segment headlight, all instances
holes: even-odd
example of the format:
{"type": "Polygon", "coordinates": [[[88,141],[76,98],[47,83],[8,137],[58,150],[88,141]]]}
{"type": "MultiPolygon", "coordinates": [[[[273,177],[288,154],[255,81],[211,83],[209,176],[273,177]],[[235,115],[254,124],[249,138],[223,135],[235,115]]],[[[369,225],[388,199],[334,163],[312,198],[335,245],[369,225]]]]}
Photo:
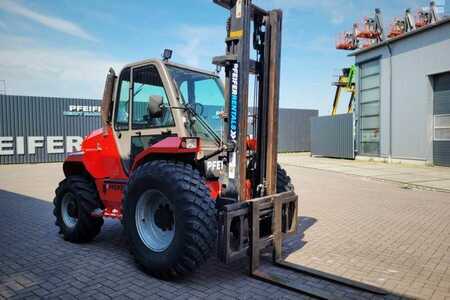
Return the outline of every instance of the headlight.
{"type": "Polygon", "coordinates": [[[198,138],[183,138],[181,144],[181,148],[190,149],[194,149],[198,148],[199,145],[198,138]]]}

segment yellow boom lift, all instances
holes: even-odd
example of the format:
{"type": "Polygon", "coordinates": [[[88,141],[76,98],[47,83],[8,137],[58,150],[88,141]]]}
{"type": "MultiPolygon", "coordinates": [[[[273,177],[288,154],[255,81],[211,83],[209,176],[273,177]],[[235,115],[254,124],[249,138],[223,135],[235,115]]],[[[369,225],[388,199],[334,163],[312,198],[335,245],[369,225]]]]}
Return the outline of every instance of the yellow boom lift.
{"type": "Polygon", "coordinates": [[[350,93],[350,99],[348,105],[347,112],[350,113],[353,111],[353,104],[355,97],[355,83],[356,67],[357,66],[353,65],[349,68],[344,68],[341,75],[339,75],[338,81],[333,83],[334,86],[336,86],[336,90],[333,103],[332,111],[331,115],[334,116],[337,112],[337,108],[339,104],[341,92],[343,90],[350,93]]]}

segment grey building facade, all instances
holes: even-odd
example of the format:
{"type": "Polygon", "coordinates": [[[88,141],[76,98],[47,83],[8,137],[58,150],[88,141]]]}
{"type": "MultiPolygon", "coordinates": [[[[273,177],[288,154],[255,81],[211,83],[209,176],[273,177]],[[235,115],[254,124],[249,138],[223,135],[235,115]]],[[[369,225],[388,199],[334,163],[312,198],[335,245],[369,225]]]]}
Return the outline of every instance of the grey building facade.
{"type": "Polygon", "coordinates": [[[361,156],[372,156],[390,159],[409,160],[416,160],[437,165],[450,166],[450,18],[446,18],[437,23],[389,40],[369,48],[360,50],[352,53],[358,66],[357,91],[356,103],[354,112],[356,125],[355,132],[357,154],[361,156]]]}

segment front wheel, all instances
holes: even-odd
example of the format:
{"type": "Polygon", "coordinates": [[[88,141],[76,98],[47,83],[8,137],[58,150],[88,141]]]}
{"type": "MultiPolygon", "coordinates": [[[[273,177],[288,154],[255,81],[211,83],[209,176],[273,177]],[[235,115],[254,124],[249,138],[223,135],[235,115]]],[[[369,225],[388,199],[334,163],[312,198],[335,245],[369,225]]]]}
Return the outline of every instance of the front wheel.
{"type": "MultiPolygon", "coordinates": [[[[285,169],[282,168],[281,165],[277,164],[277,177],[276,192],[281,193],[290,191],[294,191],[294,187],[292,183],[291,184],[291,179],[288,175],[285,169]]],[[[260,222],[260,231],[262,236],[267,236],[272,234],[272,217],[268,217],[260,222]]],[[[292,217],[295,210],[292,204],[289,208],[283,207],[282,212],[283,217],[282,218],[282,228],[286,231],[286,218],[284,217],[288,212],[289,216],[289,227],[292,223],[292,217]]]]}
{"type": "Polygon", "coordinates": [[[197,170],[193,169],[191,165],[179,162],[158,160],[149,162],[139,167],[131,176],[125,192],[123,224],[130,243],[131,250],[137,261],[144,269],[153,275],[162,278],[171,278],[192,272],[205,262],[210,255],[216,242],[217,224],[214,203],[210,196],[209,189],[197,170]]]}

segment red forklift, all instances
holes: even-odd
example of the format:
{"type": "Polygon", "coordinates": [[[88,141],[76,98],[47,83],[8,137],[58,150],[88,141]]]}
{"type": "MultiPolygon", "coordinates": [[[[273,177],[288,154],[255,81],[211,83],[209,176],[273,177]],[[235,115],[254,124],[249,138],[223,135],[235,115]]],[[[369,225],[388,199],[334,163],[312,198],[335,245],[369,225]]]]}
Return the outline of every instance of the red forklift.
{"type": "Polygon", "coordinates": [[[298,197],[286,172],[277,163],[277,147],[282,14],[280,10],[267,11],[252,4],[250,0],[213,0],[230,13],[226,28],[225,55],[213,58],[213,64],[224,69],[225,82],[223,86],[218,74],[171,62],[171,50],[164,50],[163,60],[151,59],[126,65],[117,76],[111,68],[107,76],[102,104],[102,128],[93,132],[83,140],[81,151],[69,155],[63,165],[65,177],[56,190],[54,209],[56,224],[65,240],[76,243],[89,242],[100,232],[104,218],[121,219],[133,255],[138,263],[149,273],[159,278],[168,279],[186,275],[194,271],[204,263],[216,248],[220,260],[227,263],[249,256],[249,272],[253,277],[319,298],[333,298],[329,294],[305,287],[297,288],[260,270],[260,251],[268,247],[273,247],[273,262],[280,266],[379,294],[385,293],[377,288],[285,262],[282,255],[282,243],[285,238],[296,233],[298,222],[298,197]],[[256,94],[253,109],[256,116],[250,131],[248,127],[249,111],[249,75],[255,75],[256,94]],[[254,50],[254,59],[249,55],[254,50]]]}

